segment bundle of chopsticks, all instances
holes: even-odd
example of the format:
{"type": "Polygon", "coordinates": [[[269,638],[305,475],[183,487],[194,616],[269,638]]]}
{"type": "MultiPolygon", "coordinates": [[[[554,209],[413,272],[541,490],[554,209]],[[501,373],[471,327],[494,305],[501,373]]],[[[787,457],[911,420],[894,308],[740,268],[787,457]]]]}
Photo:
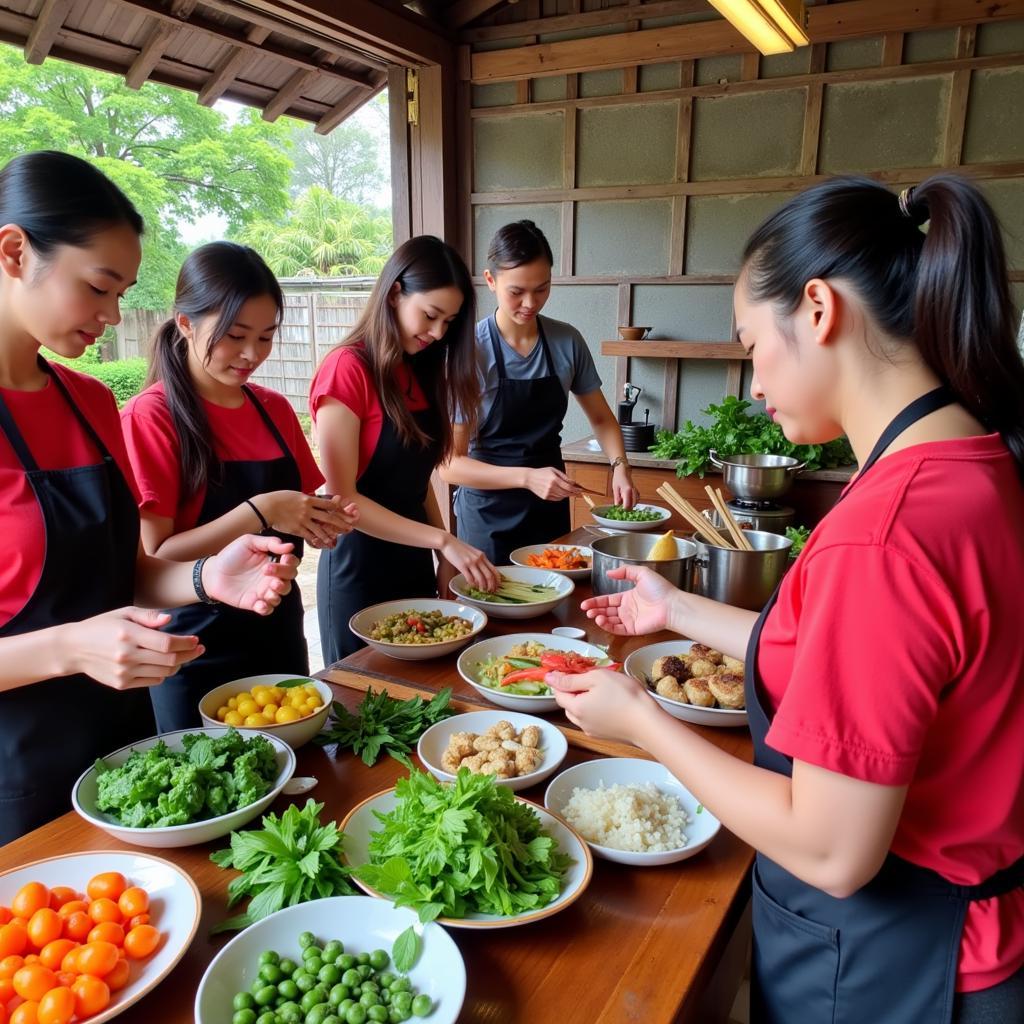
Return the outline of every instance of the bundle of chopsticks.
{"type": "Polygon", "coordinates": [[[697,509],[684,498],[669,484],[664,483],[657,489],[657,493],[710,544],[719,547],[749,551],[754,550],[746,536],[731,514],[719,489],[712,489],[710,485],[705,485],[705,491],[726,527],[734,542],[730,543],[697,509]]]}

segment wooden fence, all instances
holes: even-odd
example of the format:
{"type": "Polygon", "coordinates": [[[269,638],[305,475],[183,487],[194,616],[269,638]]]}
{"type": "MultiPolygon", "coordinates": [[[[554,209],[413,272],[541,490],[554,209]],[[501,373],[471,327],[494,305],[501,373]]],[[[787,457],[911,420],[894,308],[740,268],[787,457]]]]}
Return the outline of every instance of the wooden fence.
{"type": "MultiPolygon", "coordinates": [[[[365,306],[375,279],[370,276],[334,279],[280,279],[285,298],[284,316],[270,356],[253,376],[253,380],[286,395],[296,412],[308,412],[307,398],[309,383],[315,368],[329,349],[342,340],[365,306]]],[[[122,322],[116,329],[114,358],[148,357],[150,341],[157,327],[171,315],[169,311],[126,310],[122,322]]]]}

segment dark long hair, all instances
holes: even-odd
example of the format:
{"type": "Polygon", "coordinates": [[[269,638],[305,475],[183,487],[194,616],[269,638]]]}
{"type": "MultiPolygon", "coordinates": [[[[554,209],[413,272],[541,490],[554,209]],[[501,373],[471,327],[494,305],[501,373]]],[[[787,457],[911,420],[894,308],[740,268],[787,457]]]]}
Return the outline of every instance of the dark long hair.
{"type": "Polygon", "coordinates": [[[15,224],[23,230],[34,250],[45,263],[59,245],[85,247],[100,230],[120,224],[128,224],[140,237],[144,229],[142,217],[121,190],[94,166],[81,158],[57,151],[36,151],[13,158],[0,171],[0,224],[15,224]]]}
{"type": "Polygon", "coordinates": [[[771,301],[781,316],[790,316],[800,304],[805,283],[812,278],[843,278],[855,289],[869,314],[886,334],[916,345],[928,367],[952,390],[958,401],[989,429],[1000,433],[1024,474],[1024,361],[1018,348],[1003,245],[997,219],[978,189],[964,178],[940,173],[898,197],[882,185],[868,178],[846,177],[829,180],[795,197],[756,230],[743,252],[750,294],[755,301],[771,301]]]}
{"type": "Polygon", "coordinates": [[[475,295],[470,274],[458,252],[435,236],[423,235],[410,238],[393,253],[380,273],[363,312],[342,345],[353,347],[370,372],[384,411],[404,444],[425,446],[430,441],[410,414],[394,374],[405,356],[395,312],[388,299],[396,282],[402,295],[419,294],[450,286],[460,289],[464,303],[442,339],[415,356],[410,365],[433,408],[440,414],[442,461],[449,459],[454,449],[453,424],[457,414],[473,433],[480,400],[477,372],[475,337],[475,295]]]}
{"type": "MultiPolygon", "coordinates": [[[[217,320],[207,339],[204,364],[208,364],[214,347],[235,321],[242,307],[249,299],[266,295],[274,300],[280,320],[284,304],[280,284],[259,254],[249,247],[226,241],[207,243],[193,251],[182,265],[177,281],[173,314],[183,314],[194,324],[201,318],[216,314],[217,320]]],[[[172,316],[159,327],[153,339],[148,383],[162,380],[167,404],[179,439],[182,482],[187,495],[195,495],[218,470],[207,418],[188,367],[188,344],[172,316]]]]}
{"type": "Polygon", "coordinates": [[[491,239],[487,254],[487,265],[492,275],[496,275],[499,271],[513,269],[544,257],[550,265],[554,265],[551,246],[540,228],[531,220],[526,219],[506,224],[499,229],[491,239]]]}

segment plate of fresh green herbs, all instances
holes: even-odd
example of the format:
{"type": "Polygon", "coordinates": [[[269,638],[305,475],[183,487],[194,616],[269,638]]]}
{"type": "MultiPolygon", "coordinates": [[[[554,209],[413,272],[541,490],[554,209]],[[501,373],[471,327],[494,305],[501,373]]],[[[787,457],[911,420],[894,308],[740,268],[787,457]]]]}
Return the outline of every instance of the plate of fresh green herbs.
{"type": "Polygon", "coordinates": [[[587,844],[560,817],[496,784],[493,778],[462,769],[453,783],[441,783],[425,772],[413,771],[393,788],[374,795],[356,806],[341,824],[346,836],[344,859],[351,867],[353,880],[364,892],[415,911],[422,922],[433,920],[450,928],[493,929],[524,925],[562,911],[576,901],[590,882],[594,863],[587,844]]]}

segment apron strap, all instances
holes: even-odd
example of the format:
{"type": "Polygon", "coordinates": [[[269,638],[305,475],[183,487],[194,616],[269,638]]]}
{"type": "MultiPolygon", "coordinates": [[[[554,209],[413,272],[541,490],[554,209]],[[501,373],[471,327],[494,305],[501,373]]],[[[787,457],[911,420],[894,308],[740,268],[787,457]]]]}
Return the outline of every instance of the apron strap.
{"type": "Polygon", "coordinates": [[[866,471],[872,467],[890,446],[902,433],[919,420],[930,414],[955,402],[955,397],[946,385],[942,385],[918,398],[903,409],[891,422],[883,432],[857,475],[856,480],[860,479],[866,471]]]}
{"type": "Polygon", "coordinates": [[[556,376],[552,357],[540,316],[538,315],[537,320],[539,336],[539,342],[542,347],[548,376],[552,378],[556,376]]]}
{"type": "Polygon", "coordinates": [[[39,468],[1,394],[0,397],[0,428],[6,437],[26,472],[37,472],[39,468]]]}
{"type": "Polygon", "coordinates": [[[505,361],[501,348],[499,333],[497,328],[495,315],[493,314],[487,319],[488,334],[493,353],[499,380],[504,380],[507,376],[505,361]]]}
{"type": "Polygon", "coordinates": [[[1004,895],[1024,887],[1024,855],[1014,863],[998,871],[982,882],[974,885],[951,885],[950,894],[955,898],[971,901],[990,899],[1004,895]]]}
{"type": "Polygon", "coordinates": [[[71,408],[75,416],[100,453],[104,460],[112,460],[112,456],[109,450],[94,428],[75,403],[66,385],[61,379],[59,373],[43,358],[39,357],[40,366],[44,371],[50,374],[54,382],[71,408]]]}
{"type": "Polygon", "coordinates": [[[295,458],[276,425],[248,386],[243,385],[242,390],[245,396],[252,402],[263,421],[281,449],[283,455],[295,462],[295,458]]]}

